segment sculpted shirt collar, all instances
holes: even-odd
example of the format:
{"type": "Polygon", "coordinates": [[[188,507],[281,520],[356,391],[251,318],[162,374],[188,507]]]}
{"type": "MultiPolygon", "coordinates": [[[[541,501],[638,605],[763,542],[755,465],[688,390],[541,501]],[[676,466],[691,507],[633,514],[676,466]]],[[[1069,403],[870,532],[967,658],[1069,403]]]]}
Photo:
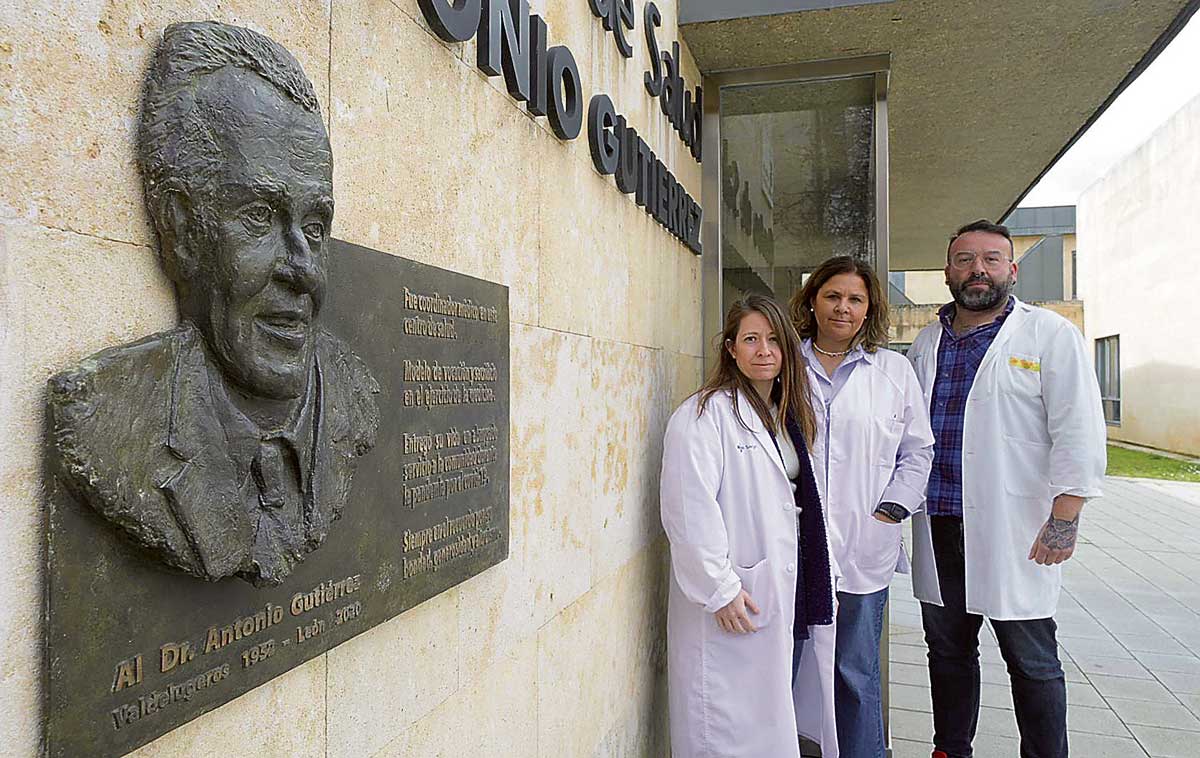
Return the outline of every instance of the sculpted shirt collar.
{"type": "Polygon", "coordinates": [[[284,427],[273,430],[262,430],[239,410],[229,397],[223,376],[214,361],[209,362],[209,386],[214,408],[227,440],[230,457],[238,468],[239,481],[244,481],[259,450],[261,443],[278,440],[293,453],[299,466],[300,481],[297,483],[301,492],[310,490],[314,450],[314,406],[319,405],[321,378],[316,356],[304,397],[290,421],[284,427]]]}

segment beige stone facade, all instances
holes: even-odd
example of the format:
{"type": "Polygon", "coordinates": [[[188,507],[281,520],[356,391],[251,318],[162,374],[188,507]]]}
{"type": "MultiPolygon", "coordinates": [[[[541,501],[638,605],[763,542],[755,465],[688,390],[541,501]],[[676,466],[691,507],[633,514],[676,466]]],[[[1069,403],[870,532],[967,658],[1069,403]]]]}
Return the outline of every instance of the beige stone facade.
{"type": "MultiPolygon", "coordinates": [[[[566,143],[474,66],[474,43],[446,45],[429,32],[415,0],[72,1],[20,0],[0,7],[0,165],[0,276],[0,553],[6,569],[1,588],[0,753],[21,758],[39,754],[42,689],[43,438],[45,381],[51,374],[101,348],[169,327],[176,318],[172,291],[158,265],[132,152],[141,78],[157,36],[172,21],[209,18],[248,26],[279,40],[296,55],[315,84],[333,143],[337,210],[335,237],[509,286],[511,315],[511,544],[509,560],[137,750],[138,758],[190,755],[499,757],[663,756],[665,740],[665,548],[656,507],[661,438],[669,412],[701,379],[700,260],[593,169],[585,135],[566,143]]],[[[638,35],[628,62],[580,0],[532,0],[530,9],[546,18],[551,44],[567,44],[579,63],[584,100],[605,91],[693,197],[700,198],[700,168],[641,85],[649,53],[638,35]]],[[[674,0],[660,0],[663,48],[678,38],[674,0]]],[[[684,79],[693,87],[700,79],[684,44],[684,79]]]]}
{"type": "Polygon", "coordinates": [[[1193,99],[1169,119],[1138,149],[1120,161],[1083,194],[1078,205],[1079,221],[1078,279],[1081,297],[1087,301],[1087,337],[1091,340],[1117,336],[1120,350],[1120,423],[1108,426],[1111,439],[1196,456],[1200,454],[1200,309],[1196,263],[1200,256],[1200,241],[1195,232],[1196,196],[1200,186],[1200,98],[1193,99]]]}

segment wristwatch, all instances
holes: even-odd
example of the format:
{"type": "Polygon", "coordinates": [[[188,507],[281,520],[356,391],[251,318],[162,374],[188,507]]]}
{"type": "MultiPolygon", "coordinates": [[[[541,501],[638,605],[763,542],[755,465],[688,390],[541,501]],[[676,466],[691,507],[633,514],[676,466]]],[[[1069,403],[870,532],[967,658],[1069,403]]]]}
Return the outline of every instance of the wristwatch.
{"type": "Polygon", "coordinates": [[[875,512],[880,513],[892,519],[897,522],[901,522],[911,515],[907,509],[897,503],[889,502],[882,502],[876,507],[875,512]]]}

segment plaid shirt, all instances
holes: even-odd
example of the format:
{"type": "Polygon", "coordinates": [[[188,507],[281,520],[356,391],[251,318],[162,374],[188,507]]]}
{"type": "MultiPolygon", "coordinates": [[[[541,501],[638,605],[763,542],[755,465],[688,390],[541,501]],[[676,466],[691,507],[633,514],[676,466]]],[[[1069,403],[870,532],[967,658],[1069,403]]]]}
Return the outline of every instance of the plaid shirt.
{"type": "Polygon", "coordinates": [[[973,329],[960,336],[952,328],[956,305],[952,301],[941,308],[938,315],[943,331],[938,350],[935,380],[930,410],[931,424],[935,439],[933,464],[928,484],[926,510],[929,515],[962,517],[962,444],[966,402],[979,366],[1005,320],[1014,308],[1014,299],[1010,296],[1007,306],[1002,314],[990,324],[973,329]]]}

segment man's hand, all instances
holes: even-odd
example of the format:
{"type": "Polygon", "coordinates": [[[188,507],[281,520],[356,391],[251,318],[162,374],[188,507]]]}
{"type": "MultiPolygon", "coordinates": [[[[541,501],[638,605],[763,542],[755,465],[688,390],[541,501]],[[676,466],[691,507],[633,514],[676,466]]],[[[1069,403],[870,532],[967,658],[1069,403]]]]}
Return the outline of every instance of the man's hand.
{"type": "Polygon", "coordinates": [[[718,624],[724,631],[735,634],[741,634],[758,631],[747,614],[747,609],[756,615],[760,612],[758,607],[754,602],[751,597],[745,590],[741,590],[734,600],[716,612],[715,616],[718,624]]]}
{"type": "Polygon", "coordinates": [[[1061,495],[1055,500],[1051,515],[1040,531],[1027,557],[1041,565],[1055,565],[1063,563],[1073,555],[1076,543],[1080,511],[1084,502],[1082,498],[1069,495],[1061,495]]]}

